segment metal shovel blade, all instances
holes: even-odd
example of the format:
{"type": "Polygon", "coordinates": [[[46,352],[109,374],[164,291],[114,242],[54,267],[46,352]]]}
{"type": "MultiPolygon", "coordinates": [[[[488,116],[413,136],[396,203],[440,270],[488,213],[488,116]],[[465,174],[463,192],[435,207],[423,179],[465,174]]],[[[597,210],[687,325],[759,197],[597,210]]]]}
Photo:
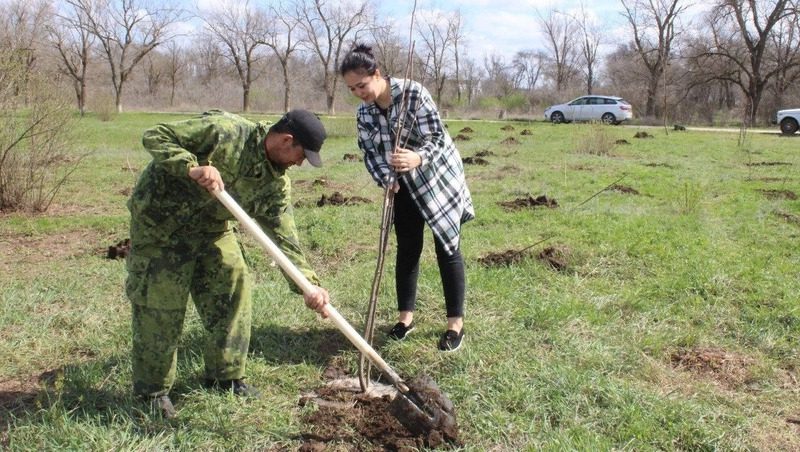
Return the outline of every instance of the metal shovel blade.
{"type": "Polygon", "coordinates": [[[434,447],[444,443],[458,443],[458,428],[454,405],[450,400],[440,389],[430,376],[422,375],[411,380],[408,384],[408,392],[400,391],[389,406],[390,413],[414,435],[425,435],[428,446],[434,447]]]}

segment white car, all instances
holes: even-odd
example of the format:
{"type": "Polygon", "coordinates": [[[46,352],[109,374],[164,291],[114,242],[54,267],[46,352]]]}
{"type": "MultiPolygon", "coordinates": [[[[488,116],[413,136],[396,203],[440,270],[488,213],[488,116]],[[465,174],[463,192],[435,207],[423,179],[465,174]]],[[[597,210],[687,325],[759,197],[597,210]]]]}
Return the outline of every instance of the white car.
{"type": "Polygon", "coordinates": [[[798,126],[800,122],[800,109],[787,109],[783,110],[779,110],[776,115],[775,122],[780,125],[781,133],[785,135],[792,135],[798,130],[798,126]]]}
{"type": "Polygon", "coordinates": [[[555,123],[561,123],[575,121],[601,121],[607,124],[618,124],[623,121],[629,120],[633,117],[631,105],[620,97],[612,96],[589,95],[579,97],[568,103],[555,105],[548,107],[544,113],[545,119],[555,123]]]}

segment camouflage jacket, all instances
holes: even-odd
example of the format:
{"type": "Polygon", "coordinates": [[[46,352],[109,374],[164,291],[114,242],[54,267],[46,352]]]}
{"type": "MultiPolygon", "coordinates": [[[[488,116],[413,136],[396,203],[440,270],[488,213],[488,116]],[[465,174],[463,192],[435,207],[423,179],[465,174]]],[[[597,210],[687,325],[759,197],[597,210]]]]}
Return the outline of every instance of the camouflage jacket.
{"type": "MultiPolygon", "coordinates": [[[[191,167],[210,164],[218,169],[225,184],[225,188],[258,223],[276,244],[312,283],[319,284],[319,280],[305,258],[300,247],[291,203],[290,180],[284,170],[273,166],[265,156],[264,141],[268,129],[265,124],[252,122],[236,115],[217,110],[213,110],[191,119],[158,125],[143,134],[143,145],[152,156],[152,160],[143,171],[128,202],[128,207],[131,213],[131,241],[133,253],[148,253],[165,246],[174,246],[186,241],[207,240],[208,236],[231,230],[233,217],[215,197],[189,177],[188,172],[191,167]]],[[[293,291],[300,292],[295,284],[287,277],[293,291]]]]}

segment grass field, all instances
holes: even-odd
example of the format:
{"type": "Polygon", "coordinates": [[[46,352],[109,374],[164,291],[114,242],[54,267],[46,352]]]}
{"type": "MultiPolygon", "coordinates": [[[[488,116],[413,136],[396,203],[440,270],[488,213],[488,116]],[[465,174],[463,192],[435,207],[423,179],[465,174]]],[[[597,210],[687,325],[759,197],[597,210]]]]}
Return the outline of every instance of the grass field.
{"type": "MultiPolygon", "coordinates": [[[[463,157],[485,156],[486,165],[465,165],[478,217],[464,227],[462,250],[467,264],[467,335],[463,349],[449,355],[436,351],[436,341],[444,326],[444,309],[430,234],[423,254],[416,331],[402,343],[389,343],[378,333],[375,348],[402,375],[430,374],[456,404],[464,450],[800,450],[800,398],[798,341],[800,337],[800,138],[752,133],[740,144],[737,134],[646,129],[652,138],[632,138],[639,129],[588,124],[505,123],[449,120],[450,135],[470,137],[456,142],[463,157]],[[544,195],[559,206],[507,209],[499,204],[544,195]],[[483,265],[480,260],[493,252],[521,258],[505,265],[483,265]],[[538,256],[550,248],[564,266],[556,269],[538,256]]],[[[178,379],[172,394],[180,415],[165,422],[130,394],[130,307],[123,293],[124,261],[105,259],[106,247],[127,237],[126,196],[148,159],[139,142],[144,128],[181,115],[129,113],[105,123],[91,117],[80,120],[75,155],[90,151],[47,215],[3,214],[0,218],[0,450],[298,450],[322,427],[306,421],[316,406],[298,406],[299,394],[321,387],[331,363],[355,373],[358,357],[344,337],[306,308],[252,240],[244,239],[255,278],[253,334],[247,379],[265,393],[260,400],[243,400],[202,390],[201,327],[194,311],[187,318],[179,356],[178,379]]],[[[376,259],[381,195],[360,163],[346,160],[344,154],[357,154],[352,117],[324,118],[331,136],[323,152],[326,167],[291,169],[300,236],[309,258],[343,315],[361,330],[376,259]],[[373,200],[370,204],[316,207],[315,201],[336,191],[373,200]]],[[[332,450],[381,450],[380,441],[347,429],[317,445],[332,450]]],[[[394,324],[393,250],[388,260],[377,320],[382,331],[394,324]]]]}

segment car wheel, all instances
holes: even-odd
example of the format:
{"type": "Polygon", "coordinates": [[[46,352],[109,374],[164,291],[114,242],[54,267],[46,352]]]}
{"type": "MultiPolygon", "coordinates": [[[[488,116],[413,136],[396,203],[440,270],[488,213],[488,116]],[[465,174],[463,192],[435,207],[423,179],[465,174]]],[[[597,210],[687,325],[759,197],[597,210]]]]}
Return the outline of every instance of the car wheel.
{"type": "Polygon", "coordinates": [[[615,124],[616,122],[616,118],[614,114],[608,112],[604,114],[603,114],[601,118],[601,121],[605,124],[615,124]]]}
{"type": "Polygon", "coordinates": [[[550,116],[550,119],[552,123],[556,124],[565,122],[565,119],[563,113],[559,111],[555,111],[557,112],[553,112],[550,116]]]}
{"type": "Polygon", "coordinates": [[[786,118],[781,121],[780,125],[781,133],[785,135],[791,135],[795,133],[798,129],[798,123],[795,119],[791,118],[786,118]]]}

